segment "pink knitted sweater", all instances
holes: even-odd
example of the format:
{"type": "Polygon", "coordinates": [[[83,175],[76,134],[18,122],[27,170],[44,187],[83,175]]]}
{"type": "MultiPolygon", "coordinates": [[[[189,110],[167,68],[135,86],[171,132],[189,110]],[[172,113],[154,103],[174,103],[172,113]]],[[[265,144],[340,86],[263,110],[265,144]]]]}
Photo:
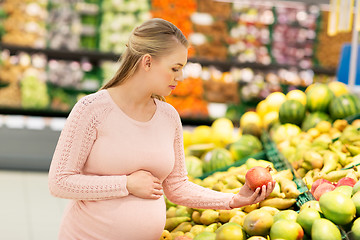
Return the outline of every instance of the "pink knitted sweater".
{"type": "Polygon", "coordinates": [[[129,194],[126,188],[126,175],[141,169],[148,171],[161,180],[165,194],[169,200],[175,203],[195,208],[229,209],[229,203],[234,194],[217,192],[199,186],[188,181],[184,158],[181,120],[177,112],[171,105],[155,99],[157,109],[152,119],[146,122],[140,122],[131,118],[123,112],[112,99],[107,90],[100,90],[81,99],[73,108],[61,133],[51,164],[49,172],[49,189],[53,196],[71,200],[64,214],[60,228],[59,239],[104,240],[158,240],[164,227],[166,218],[166,209],[165,202],[163,197],[157,200],[143,199],[129,194]]]}

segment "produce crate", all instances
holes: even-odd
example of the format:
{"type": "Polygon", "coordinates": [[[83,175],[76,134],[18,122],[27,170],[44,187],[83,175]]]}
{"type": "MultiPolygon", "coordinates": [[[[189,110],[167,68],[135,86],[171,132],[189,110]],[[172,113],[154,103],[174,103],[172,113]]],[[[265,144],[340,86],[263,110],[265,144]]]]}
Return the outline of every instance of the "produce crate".
{"type": "Polygon", "coordinates": [[[266,153],[263,151],[257,153],[244,158],[239,160],[228,166],[218,169],[217,170],[206,173],[199,177],[198,178],[202,180],[211,175],[217,172],[224,172],[228,170],[229,168],[234,167],[238,167],[246,163],[246,162],[249,158],[253,158],[258,160],[263,159],[263,160],[267,160],[266,157],[266,153]]]}
{"type": "Polygon", "coordinates": [[[303,180],[298,175],[296,171],[292,166],[288,160],[281,154],[277,147],[275,143],[270,137],[269,133],[264,131],[261,137],[262,142],[268,159],[274,164],[274,168],[279,171],[284,170],[290,169],[294,177],[293,180],[296,184],[300,194],[297,199],[296,205],[300,208],[304,203],[311,200],[316,200],[310,192],[303,180]]]}

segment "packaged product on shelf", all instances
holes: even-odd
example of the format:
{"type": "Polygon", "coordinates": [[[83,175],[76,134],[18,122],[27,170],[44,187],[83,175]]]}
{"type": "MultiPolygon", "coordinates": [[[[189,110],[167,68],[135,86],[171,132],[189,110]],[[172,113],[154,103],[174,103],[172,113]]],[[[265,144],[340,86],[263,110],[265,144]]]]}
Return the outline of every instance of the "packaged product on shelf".
{"type": "Polygon", "coordinates": [[[314,48],[316,40],[316,32],[318,28],[318,20],[320,16],[320,10],[318,6],[312,5],[308,7],[305,6],[297,8],[277,7],[275,9],[276,22],[273,26],[273,36],[271,48],[272,50],[272,55],[276,63],[282,64],[297,65],[303,68],[311,68],[313,65],[314,48]]]}
{"type": "Polygon", "coordinates": [[[33,0],[29,1],[13,0],[4,0],[2,3],[2,7],[8,17],[3,21],[3,25],[5,33],[2,37],[2,42],[4,43],[25,46],[42,48],[46,46],[46,28],[47,8],[48,0],[33,0]]]}
{"type": "Polygon", "coordinates": [[[230,38],[228,38],[229,47],[228,48],[229,55],[236,60],[240,62],[253,62],[267,65],[271,63],[271,58],[269,48],[271,39],[270,28],[274,21],[274,14],[271,7],[267,6],[254,6],[238,2],[233,4],[231,17],[230,33],[230,38]]]}
{"type": "Polygon", "coordinates": [[[149,1],[145,0],[129,1],[128,0],[119,2],[111,0],[105,0],[101,2],[103,12],[101,21],[100,30],[100,40],[99,47],[101,51],[108,52],[122,53],[126,47],[127,42],[131,32],[134,28],[144,21],[150,19],[151,17],[149,10],[150,8],[149,1]]]}
{"type": "Polygon", "coordinates": [[[208,1],[198,1],[198,6],[197,11],[192,14],[190,19],[193,26],[193,33],[189,37],[190,42],[193,46],[194,52],[194,56],[198,58],[204,58],[214,60],[227,60],[227,45],[226,40],[229,36],[226,23],[230,15],[231,3],[208,1]]]}
{"type": "Polygon", "coordinates": [[[58,49],[72,50],[76,50],[80,48],[81,18],[79,13],[74,9],[72,4],[68,1],[64,2],[60,2],[52,0],[50,7],[48,21],[48,32],[47,39],[49,48],[58,49]]]}

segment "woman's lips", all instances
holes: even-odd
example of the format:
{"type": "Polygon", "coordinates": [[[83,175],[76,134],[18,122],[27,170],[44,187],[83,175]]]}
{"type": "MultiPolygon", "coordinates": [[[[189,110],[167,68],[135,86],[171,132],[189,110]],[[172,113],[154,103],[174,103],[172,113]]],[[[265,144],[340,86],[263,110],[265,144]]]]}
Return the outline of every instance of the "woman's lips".
{"type": "Polygon", "coordinates": [[[171,85],[169,86],[173,91],[176,87],[176,86],[171,85]]]}

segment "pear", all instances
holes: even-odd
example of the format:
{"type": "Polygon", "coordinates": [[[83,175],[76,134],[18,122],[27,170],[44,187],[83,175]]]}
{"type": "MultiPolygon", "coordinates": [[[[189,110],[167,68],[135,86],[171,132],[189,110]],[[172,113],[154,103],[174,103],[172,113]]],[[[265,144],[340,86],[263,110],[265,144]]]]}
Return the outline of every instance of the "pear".
{"type": "Polygon", "coordinates": [[[238,224],[242,226],[244,222],[244,220],[246,216],[246,215],[244,212],[243,215],[239,214],[236,215],[232,217],[229,221],[229,222],[233,222],[238,224]]]}
{"type": "Polygon", "coordinates": [[[170,218],[167,218],[166,221],[165,228],[166,230],[171,231],[177,227],[177,226],[183,222],[186,222],[192,220],[188,217],[174,217],[170,218]]]}
{"type": "Polygon", "coordinates": [[[200,220],[201,213],[198,211],[193,211],[192,215],[192,219],[195,223],[199,224],[202,224],[200,220]]]}
{"type": "Polygon", "coordinates": [[[177,232],[172,232],[170,233],[172,238],[172,239],[176,239],[176,238],[184,235],[185,233],[181,231],[175,231],[177,232]]]}
{"type": "Polygon", "coordinates": [[[206,227],[203,225],[194,225],[189,232],[193,233],[195,236],[204,231],[206,227]]]}
{"type": "Polygon", "coordinates": [[[192,211],[190,208],[183,206],[178,206],[176,212],[175,216],[178,217],[191,217],[192,211]]]}
{"type": "Polygon", "coordinates": [[[174,230],[171,231],[174,232],[180,231],[184,233],[186,232],[189,232],[191,230],[192,226],[193,225],[189,222],[184,222],[180,223],[174,230]]]}
{"type": "Polygon", "coordinates": [[[160,238],[160,240],[172,240],[172,238],[171,233],[167,230],[163,230],[162,234],[160,238]]]}
{"type": "Polygon", "coordinates": [[[166,212],[166,218],[171,218],[176,216],[176,214],[177,208],[173,206],[171,206],[166,212]]]}
{"type": "Polygon", "coordinates": [[[219,216],[219,212],[216,211],[212,209],[207,209],[201,214],[200,218],[200,222],[205,225],[209,225],[218,221],[219,216]]]}
{"type": "Polygon", "coordinates": [[[213,223],[209,225],[210,226],[205,227],[204,231],[211,232],[215,232],[216,231],[218,227],[218,223],[213,223]]]}
{"type": "Polygon", "coordinates": [[[219,210],[219,220],[224,223],[228,222],[231,218],[237,214],[238,210],[239,209],[233,209],[231,210],[219,210]]]}

